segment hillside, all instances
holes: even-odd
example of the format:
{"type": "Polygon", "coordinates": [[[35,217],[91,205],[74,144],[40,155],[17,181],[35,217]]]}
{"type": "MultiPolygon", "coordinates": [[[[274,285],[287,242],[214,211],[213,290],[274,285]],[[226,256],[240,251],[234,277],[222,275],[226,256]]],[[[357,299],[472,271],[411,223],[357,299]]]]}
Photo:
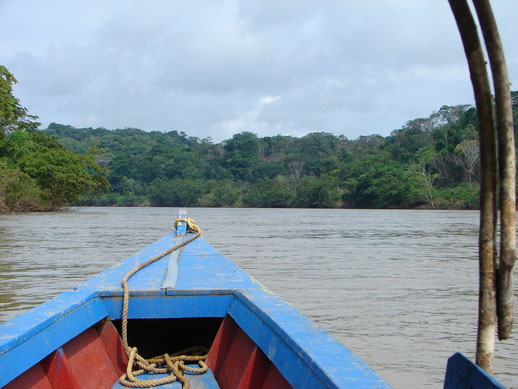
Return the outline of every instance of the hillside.
{"type": "MultiPolygon", "coordinates": [[[[83,154],[94,148],[96,162],[109,170],[110,193],[88,198],[81,204],[96,205],[121,205],[245,207],[323,207],[370,208],[476,208],[478,204],[478,138],[475,108],[465,105],[443,107],[426,118],[413,119],[387,137],[377,135],[363,136],[355,140],[323,132],[312,133],[300,138],[280,135],[260,138],[250,132],[242,132],[220,143],[213,143],[211,139],[199,139],[182,132],[147,132],[137,129],[76,128],[54,123],[50,124],[45,132],[54,137],[70,151],[83,154]]],[[[513,92],[513,109],[518,119],[518,92],[513,92]]]]}

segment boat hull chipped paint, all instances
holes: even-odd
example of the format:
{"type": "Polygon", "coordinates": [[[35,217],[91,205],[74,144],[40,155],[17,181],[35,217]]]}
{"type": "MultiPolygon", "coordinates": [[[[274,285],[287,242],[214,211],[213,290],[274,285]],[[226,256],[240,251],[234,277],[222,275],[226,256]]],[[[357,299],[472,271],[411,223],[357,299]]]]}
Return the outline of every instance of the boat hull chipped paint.
{"type": "MultiPolygon", "coordinates": [[[[203,374],[186,374],[192,388],[390,388],[388,384],[361,360],[317,325],[301,314],[199,238],[182,248],[180,252],[173,252],[144,268],[129,279],[130,299],[128,314],[128,344],[137,347],[140,354],[146,358],[165,353],[172,353],[190,346],[206,346],[209,350],[207,360],[209,370],[203,374]]],[[[134,267],[167,250],[190,237],[172,232],[114,267],[22,315],[0,325],[0,386],[8,388],[120,388],[119,377],[125,373],[128,360],[121,341],[123,293],[120,280],[134,267]]],[[[163,387],[181,388],[179,381],[163,387]]],[[[149,379],[158,377],[146,374],[138,378],[149,379]]],[[[459,383],[459,374],[449,375],[459,383]]],[[[481,378],[486,375],[476,369],[481,378]]]]}

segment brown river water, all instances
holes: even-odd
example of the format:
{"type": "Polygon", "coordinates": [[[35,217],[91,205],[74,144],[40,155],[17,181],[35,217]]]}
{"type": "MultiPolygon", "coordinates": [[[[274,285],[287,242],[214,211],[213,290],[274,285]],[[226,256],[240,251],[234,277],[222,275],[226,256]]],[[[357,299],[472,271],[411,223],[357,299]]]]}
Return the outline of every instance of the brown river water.
{"type": "MultiPolygon", "coordinates": [[[[478,212],[471,211],[242,209],[191,208],[188,213],[202,228],[206,240],[226,256],[323,327],[338,340],[364,360],[381,376],[396,388],[441,388],[448,356],[460,351],[473,359],[476,340],[478,285],[478,212]]],[[[0,322],[5,321],[108,268],[162,236],[171,229],[177,213],[177,208],[75,208],[61,212],[0,216],[0,322]]],[[[518,387],[518,327],[511,340],[496,343],[495,376],[505,385],[518,387]]]]}

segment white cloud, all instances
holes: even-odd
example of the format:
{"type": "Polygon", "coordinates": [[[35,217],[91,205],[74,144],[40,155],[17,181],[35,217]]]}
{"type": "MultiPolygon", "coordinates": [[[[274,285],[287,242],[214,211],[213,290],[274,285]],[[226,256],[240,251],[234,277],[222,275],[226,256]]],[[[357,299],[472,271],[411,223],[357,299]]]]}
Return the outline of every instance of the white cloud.
{"type": "Polygon", "coordinates": [[[270,96],[266,95],[268,96],[264,96],[260,99],[260,103],[263,104],[270,104],[280,99],[280,96],[270,96]]]}
{"type": "MultiPolygon", "coordinates": [[[[178,130],[202,138],[211,136],[218,141],[244,129],[263,136],[281,133],[299,135],[313,131],[329,131],[352,138],[372,133],[387,135],[410,119],[426,116],[444,104],[473,103],[473,97],[466,62],[453,16],[446,1],[334,0],[318,3],[308,0],[273,2],[254,0],[193,1],[185,2],[127,0],[102,1],[54,0],[39,3],[28,0],[5,0],[0,3],[0,12],[7,16],[0,26],[2,61],[20,81],[14,93],[45,125],[52,121],[73,125],[112,128],[135,127],[147,130],[178,130]]],[[[500,0],[493,5],[506,51],[511,81],[518,85],[518,47],[512,44],[518,31],[515,0],[500,0]]]]}

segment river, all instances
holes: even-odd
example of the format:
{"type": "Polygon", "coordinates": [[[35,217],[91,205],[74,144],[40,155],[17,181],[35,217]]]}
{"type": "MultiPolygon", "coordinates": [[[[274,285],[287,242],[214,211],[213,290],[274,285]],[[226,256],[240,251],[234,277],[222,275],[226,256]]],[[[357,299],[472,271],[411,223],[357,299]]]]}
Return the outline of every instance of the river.
{"type": "MultiPolygon", "coordinates": [[[[442,388],[447,358],[459,350],[473,359],[476,340],[478,285],[478,211],[374,210],[242,209],[191,208],[188,213],[203,228],[204,238],[226,256],[323,327],[337,339],[363,359],[380,375],[396,388],[442,388]]],[[[0,216],[0,322],[5,321],[108,268],[160,237],[171,229],[177,213],[177,208],[75,208],[68,211],[0,216]]],[[[518,387],[518,344],[515,327],[513,339],[496,343],[495,376],[505,385],[518,387]]]]}

